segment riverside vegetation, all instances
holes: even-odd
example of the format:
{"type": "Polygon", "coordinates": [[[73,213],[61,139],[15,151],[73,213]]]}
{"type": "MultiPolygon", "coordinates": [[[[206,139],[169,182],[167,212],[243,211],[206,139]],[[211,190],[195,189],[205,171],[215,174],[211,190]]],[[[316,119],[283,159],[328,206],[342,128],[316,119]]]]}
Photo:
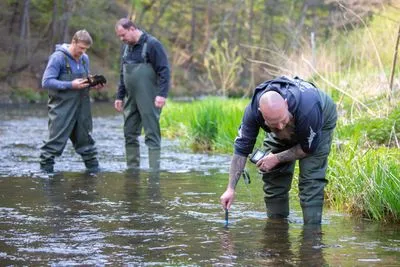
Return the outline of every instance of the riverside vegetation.
{"type": "MultiPolygon", "coordinates": [[[[359,216],[379,221],[400,221],[400,199],[398,195],[400,188],[400,154],[399,150],[400,126],[399,90],[400,86],[399,66],[395,64],[399,22],[399,0],[383,1],[391,3],[373,16],[361,17],[343,3],[352,1],[332,1],[349,22],[341,24],[344,20],[335,20],[339,25],[327,27],[329,39],[323,41],[323,14],[329,14],[323,1],[313,12],[319,19],[312,19],[299,12],[299,23],[289,20],[289,24],[274,24],[297,16],[285,16],[287,10],[296,10],[297,4],[307,1],[277,1],[277,5],[265,5],[265,11],[261,4],[268,1],[249,1],[256,6],[231,5],[237,1],[224,1],[224,4],[207,1],[203,3],[191,2],[192,17],[182,15],[182,1],[152,1],[155,10],[142,6],[142,13],[137,14],[138,20],[168,44],[173,70],[173,81],[179,81],[172,89],[194,94],[201,88],[200,94],[231,96],[246,96],[242,98],[224,98],[212,97],[185,103],[169,100],[162,113],[161,124],[164,137],[179,138],[185,146],[197,151],[232,154],[232,145],[245,107],[249,100],[250,90],[260,78],[282,75],[297,76],[314,82],[334,98],[338,106],[339,118],[327,176],[330,182],[326,188],[326,205],[359,216]],[[315,40],[302,34],[296,35],[298,23],[301,29],[317,28],[315,40]],[[254,18],[267,21],[270,28],[265,31],[263,23],[248,23],[246,14],[252,14],[256,11],[254,18]],[[141,16],[146,12],[158,10],[159,16],[141,16]],[[280,43],[287,43],[299,48],[292,52],[280,43]],[[271,8],[284,11],[282,15],[267,11],[271,8]],[[181,36],[191,36],[192,45],[186,42],[181,36]],[[270,44],[266,31],[270,33],[276,43],[270,44]],[[254,31],[244,30],[245,25],[255,26],[254,31]],[[232,30],[222,27],[231,20],[232,30]],[[229,13],[217,12],[230,6],[229,13]],[[167,8],[156,6],[170,3],[174,3],[167,8]],[[191,28],[180,25],[191,25],[193,34],[189,34],[191,28]],[[284,32],[295,27],[295,32],[284,32]],[[195,23],[196,19],[207,23],[195,23]],[[208,24],[209,19],[217,20],[208,24]],[[310,22],[322,22],[314,25],[310,22]]],[[[19,9],[31,3],[31,16],[24,16],[36,22],[30,31],[13,31],[18,38],[4,39],[10,50],[4,49],[2,56],[15,55],[15,63],[8,67],[4,59],[1,72],[12,84],[21,81],[20,77],[39,77],[43,70],[42,62],[33,64],[34,75],[9,76],[8,69],[15,73],[30,66],[23,51],[37,60],[47,58],[49,52],[39,50],[43,55],[32,54],[31,48],[43,46],[42,40],[49,41],[50,47],[60,39],[55,34],[49,34],[60,22],[49,18],[64,17],[56,1],[26,1],[4,1],[2,13],[10,25],[10,31],[16,24],[15,15],[20,15],[19,9]],[[45,38],[27,39],[37,23],[41,33],[46,24],[45,38]],[[26,49],[13,43],[16,39],[26,42],[26,49]]],[[[93,69],[106,75],[110,82],[109,95],[113,94],[116,83],[118,66],[117,58],[119,44],[113,33],[113,23],[122,15],[128,1],[67,1],[63,12],[73,16],[62,23],[70,22],[71,28],[86,25],[95,38],[95,44],[89,53],[93,53],[93,69]],[[69,4],[73,5],[78,12],[70,12],[69,4]],[[100,56],[105,62],[95,60],[100,56]]],[[[40,89],[32,90],[31,82],[19,84],[20,89],[4,90],[20,98],[34,102],[44,101],[47,93],[40,89]]],[[[255,146],[261,147],[263,137],[261,133],[255,146]]],[[[129,1],[140,6],[144,1],[129,1]]],[[[296,194],[296,185],[294,180],[292,194],[296,194]]],[[[26,24],[26,20],[21,20],[21,29],[26,24]]]]}
{"type": "MultiPolygon", "coordinates": [[[[398,197],[400,188],[400,119],[398,66],[394,66],[394,73],[397,73],[397,87],[388,89],[388,83],[396,41],[398,24],[394,23],[390,18],[398,17],[398,10],[389,9],[381,16],[377,16],[364,28],[339,36],[320,46],[315,67],[306,60],[308,51],[306,45],[302,55],[294,55],[287,59],[288,66],[294,73],[313,81],[321,88],[329,93],[337,103],[340,114],[329,161],[328,174],[329,183],[326,189],[326,205],[361,217],[383,222],[400,222],[400,198],[398,197]]],[[[211,151],[217,153],[233,153],[233,145],[245,106],[249,102],[249,98],[236,99],[210,97],[187,103],[169,102],[163,111],[161,122],[164,137],[179,137],[186,146],[198,151],[211,151]]],[[[261,146],[264,132],[260,131],[256,147],[261,146]]],[[[297,193],[296,178],[293,185],[292,195],[297,193]]]]}

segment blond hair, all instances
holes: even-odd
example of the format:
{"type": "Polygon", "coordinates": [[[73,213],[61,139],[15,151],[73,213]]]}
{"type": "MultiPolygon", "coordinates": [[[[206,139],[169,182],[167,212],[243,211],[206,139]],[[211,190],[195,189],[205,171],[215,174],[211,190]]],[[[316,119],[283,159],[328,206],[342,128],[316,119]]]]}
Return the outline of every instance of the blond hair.
{"type": "Polygon", "coordinates": [[[72,39],[74,41],[78,43],[79,42],[81,42],[87,45],[91,46],[93,42],[93,41],[90,35],[85,28],[81,30],[77,31],[74,35],[72,39]]]}

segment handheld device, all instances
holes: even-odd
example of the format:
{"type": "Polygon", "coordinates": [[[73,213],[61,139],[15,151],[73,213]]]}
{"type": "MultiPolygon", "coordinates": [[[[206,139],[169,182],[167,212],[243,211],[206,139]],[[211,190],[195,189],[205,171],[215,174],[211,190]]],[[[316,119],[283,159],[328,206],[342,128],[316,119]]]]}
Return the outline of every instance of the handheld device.
{"type": "Polygon", "coordinates": [[[251,154],[250,159],[250,161],[255,164],[268,153],[265,153],[267,152],[257,149],[251,154]]]}

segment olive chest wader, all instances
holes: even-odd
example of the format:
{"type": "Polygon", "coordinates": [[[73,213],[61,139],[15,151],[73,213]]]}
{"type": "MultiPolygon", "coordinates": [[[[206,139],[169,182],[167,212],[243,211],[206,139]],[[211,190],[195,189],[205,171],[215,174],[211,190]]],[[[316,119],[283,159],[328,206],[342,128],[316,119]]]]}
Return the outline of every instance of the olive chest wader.
{"type": "Polygon", "coordinates": [[[129,61],[128,56],[128,50],[132,48],[128,45],[125,46],[123,57],[123,70],[124,82],[126,90],[126,97],[124,103],[124,131],[126,155],[127,164],[128,168],[136,168],[140,166],[140,149],[138,137],[140,136],[143,127],[145,135],[145,144],[147,145],[149,154],[149,167],[155,169],[159,169],[161,135],[160,130],[159,121],[161,110],[154,105],[154,100],[158,93],[157,78],[156,74],[150,63],[148,63],[146,55],[147,47],[147,41],[145,41],[141,53],[144,63],[134,63],[129,61]]]}
{"type": "MultiPolygon", "coordinates": [[[[299,194],[300,202],[303,214],[304,224],[317,224],[321,222],[324,197],[324,188],[327,183],[326,177],[327,162],[330,151],[333,135],[333,131],[336,125],[337,115],[336,106],[331,99],[323,92],[318,90],[320,97],[324,120],[319,144],[315,152],[305,158],[299,160],[299,194]]],[[[282,163],[272,170],[263,174],[265,198],[267,213],[269,218],[286,218],[289,214],[289,194],[295,166],[295,161],[292,162],[282,163]]],[[[264,143],[267,152],[277,153],[291,148],[294,144],[285,143],[277,139],[274,133],[267,133],[264,143]]],[[[297,104],[299,99],[298,90],[291,90],[294,94],[297,104]]]]}
{"type": "MultiPolygon", "coordinates": [[[[54,158],[61,155],[69,138],[73,145],[76,152],[81,155],[86,167],[90,170],[94,170],[98,168],[97,153],[94,140],[91,136],[92,128],[91,106],[90,102],[89,89],[88,88],[81,90],[68,89],[66,90],[48,90],[49,97],[48,102],[48,111],[49,119],[48,123],[49,135],[48,141],[41,147],[40,164],[42,170],[53,172],[54,158]]],[[[67,57],[64,53],[64,57],[66,64],[66,73],[60,75],[58,80],[67,81],[71,81],[77,78],[85,78],[88,74],[83,57],[81,71],[77,73],[72,73],[70,65],[67,57]]]]}

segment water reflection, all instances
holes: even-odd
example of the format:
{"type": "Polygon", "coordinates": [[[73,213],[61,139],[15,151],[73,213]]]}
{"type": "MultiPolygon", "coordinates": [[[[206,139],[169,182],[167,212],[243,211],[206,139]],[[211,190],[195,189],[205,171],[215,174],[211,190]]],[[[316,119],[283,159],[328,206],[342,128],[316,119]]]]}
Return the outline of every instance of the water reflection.
{"type": "MultiPolygon", "coordinates": [[[[322,250],[324,246],[322,242],[322,234],[321,225],[301,225],[302,229],[298,237],[293,237],[294,233],[293,228],[286,219],[272,219],[268,218],[264,230],[264,237],[261,243],[264,245],[264,249],[261,255],[265,261],[272,266],[284,266],[288,265],[295,266],[324,266],[326,262],[323,256],[322,250]],[[290,228],[292,230],[290,235],[289,232],[290,228]]],[[[297,229],[298,225],[295,226],[297,229]]]]}
{"type": "Polygon", "coordinates": [[[135,168],[137,169],[127,169],[125,172],[125,184],[124,188],[127,201],[131,204],[132,209],[129,211],[137,212],[139,207],[142,205],[143,201],[146,201],[151,204],[160,204],[161,199],[162,199],[160,187],[160,170],[155,170],[145,171],[135,168]],[[145,195],[143,195],[143,191],[145,191],[145,195]]]}
{"type": "Polygon", "coordinates": [[[219,258],[221,262],[219,262],[220,267],[221,266],[234,266],[237,258],[235,248],[235,244],[234,246],[232,232],[225,228],[224,230],[218,233],[219,240],[221,248],[221,255],[219,258]]]}
{"type": "Polygon", "coordinates": [[[291,243],[289,239],[289,224],[287,219],[274,219],[268,218],[264,228],[263,238],[262,242],[264,246],[263,256],[268,262],[277,266],[284,265],[293,261],[293,254],[291,248],[291,243]]]}
{"type": "Polygon", "coordinates": [[[324,245],[322,242],[323,233],[320,225],[307,224],[309,225],[303,225],[301,236],[301,242],[299,252],[299,263],[301,263],[301,266],[326,266],[326,262],[323,255],[323,251],[324,245]]]}

